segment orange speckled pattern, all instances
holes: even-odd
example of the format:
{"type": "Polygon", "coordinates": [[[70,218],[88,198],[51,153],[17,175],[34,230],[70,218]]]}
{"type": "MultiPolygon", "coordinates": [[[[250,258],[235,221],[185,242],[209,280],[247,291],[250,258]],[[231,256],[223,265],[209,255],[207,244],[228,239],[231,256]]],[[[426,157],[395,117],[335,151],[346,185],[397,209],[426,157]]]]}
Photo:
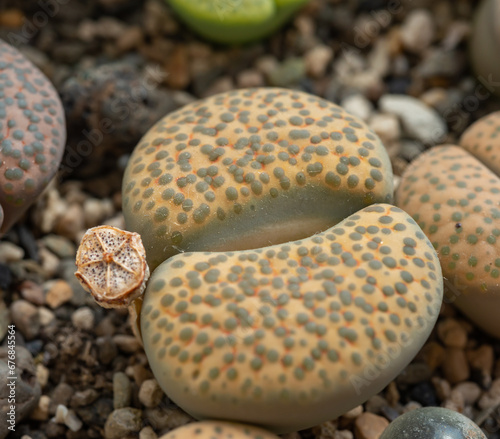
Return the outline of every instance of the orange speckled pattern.
{"type": "Polygon", "coordinates": [[[339,416],[380,390],[406,366],[423,344],[434,325],[442,300],[442,276],[436,253],[414,220],[399,208],[384,204],[377,204],[365,208],[324,232],[303,240],[259,249],[233,252],[185,253],[170,258],[155,270],[146,289],[141,318],[143,342],[154,375],[166,393],[186,411],[199,418],[220,418],[257,424],[278,432],[293,431],[309,427],[339,416]]]}
{"type": "Polygon", "coordinates": [[[177,428],[170,432],[160,437],[159,439],[280,439],[274,434],[257,427],[234,423],[218,421],[203,421],[193,423],[177,428]]]}
{"type": "Polygon", "coordinates": [[[392,171],[388,156],[378,137],[362,122],[333,103],[302,92],[273,88],[259,88],[232,91],[198,101],[164,117],[147,133],[134,150],[127,167],[123,182],[123,207],[127,228],[141,234],[149,263],[153,269],[167,258],[181,251],[236,250],[255,248],[306,237],[332,226],[363,207],[376,202],[391,202],[393,187],[392,171]]]}
{"type": "Polygon", "coordinates": [[[483,163],[487,167],[498,175],[500,175],[500,111],[496,111],[480,119],[470,126],[463,134],[460,139],[459,144],[470,153],[483,163]]]}

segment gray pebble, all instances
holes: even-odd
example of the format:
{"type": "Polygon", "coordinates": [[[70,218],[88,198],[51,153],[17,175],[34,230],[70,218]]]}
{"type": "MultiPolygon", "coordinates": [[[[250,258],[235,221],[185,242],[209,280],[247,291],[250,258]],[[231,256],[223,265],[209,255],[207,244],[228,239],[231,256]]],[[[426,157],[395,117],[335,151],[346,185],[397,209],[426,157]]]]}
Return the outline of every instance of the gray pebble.
{"type": "Polygon", "coordinates": [[[142,426],[142,411],[134,408],[126,407],[128,408],[121,408],[113,411],[109,416],[106,421],[104,429],[104,437],[107,439],[120,439],[139,432],[142,426]]]}
{"type": "Polygon", "coordinates": [[[126,407],[130,405],[131,397],[131,383],[129,379],[125,373],[121,372],[116,372],[113,376],[113,403],[114,409],[118,409],[126,407]]]}

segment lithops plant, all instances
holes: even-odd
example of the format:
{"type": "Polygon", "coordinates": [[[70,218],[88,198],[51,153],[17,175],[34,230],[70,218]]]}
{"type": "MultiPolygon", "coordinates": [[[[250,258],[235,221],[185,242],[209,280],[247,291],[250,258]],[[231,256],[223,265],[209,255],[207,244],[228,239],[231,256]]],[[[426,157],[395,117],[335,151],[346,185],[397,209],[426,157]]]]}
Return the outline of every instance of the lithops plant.
{"type": "Polygon", "coordinates": [[[413,217],[432,242],[439,255],[444,277],[450,293],[449,298],[457,306],[480,327],[500,338],[500,321],[497,316],[500,303],[499,283],[500,277],[500,255],[498,241],[500,234],[500,180],[496,175],[463,148],[458,146],[448,145],[434,148],[419,156],[406,170],[396,193],[396,203],[413,217]]]}
{"type": "Polygon", "coordinates": [[[140,321],[142,340],[152,370],[160,386],[179,406],[198,419],[222,419],[259,425],[277,433],[300,430],[339,416],[381,390],[408,364],[426,340],[438,316],[442,295],[442,276],[437,257],[430,243],[415,222],[399,208],[385,204],[374,204],[359,211],[326,231],[302,240],[251,250],[228,252],[200,252],[182,253],[167,260],[154,271],[144,294],[140,321]]]}
{"type": "Polygon", "coordinates": [[[485,435],[479,427],[471,420],[465,416],[459,413],[449,409],[438,407],[427,407],[416,409],[406,413],[395,419],[384,431],[379,439],[482,439],[486,439],[485,435]]]}
{"type": "Polygon", "coordinates": [[[498,86],[500,79],[500,64],[498,61],[498,54],[500,50],[500,0],[481,0],[474,18],[469,44],[469,55],[472,66],[478,76],[477,79],[484,85],[488,92],[500,96],[500,87],[498,86]]]}
{"type": "MultiPolygon", "coordinates": [[[[437,318],[442,296],[442,277],[437,255],[417,224],[403,210],[382,202],[392,200],[392,173],[387,153],[377,137],[364,124],[332,103],[304,93],[280,89],[251,89],[225,93],[189,105],[165,117],[145,135],[130,158],[123,181],[124,212],[128,228],[141,235],[148,260],[154,271],[143,296],[119,295],[121,304],[129,304],[139,316],[137,324],[150,365],[161,387],[182,408],[199,419],[221,419],[262,426],[277,433],[303,429],[339,416],[379,391],[405,367],[424,343],[437,318]]],[[[111,259],[95,256],[100,262],[93,267],[107,274],[111,259]]],[[[119,254],[140,254],[131,250],[119,254]]]]}
{"type": "Polygon", "coordinates": [[[462,147],[479,160],[492,171],[497,175],[500,175],[500,110],[483,117],[471,125],[461,136],[459,143],[462,147]]]}
{"type": "Polygon", "coordinates": [[[200,35],[213,41],[226,44],[238,44],[256,40],[268,35],[284,24],[302,6],[309,0],[166,0],[178,16],[200,35]]]}
{"type": "Polygon", "coordinates": [[[202,421],[188,424],[178,428],[160,437],[160,439],[280,439],[274,434],[260,428],[242,424],[219,421],[202,421]]]}
{"type": "Polygon", "coordinates": [[[63,109],[56,91],[45,76],[15,48],[0,39],[0,234],[8,230],[33,202],[54,176],[57,170],[64,150],[66,135],[63,109]]]}
{"type": "Polygon", "coordinates": [[[127,229],[139,233],[145,246],[148,263],[152,269],[169,257],[181,251],[229,250],[254,248],[302,238],[328,228],[367,205],[378,202],[392,202],[393,182],[391,165],[384,147],[378,138],[365,124],[336,105],[306,93],[276,88],[258,88],[227,92],[188,105],[164,117],[143,137],[131,156],[123,180],[123,208],[127,229]]]}
{"type": "Polygon", "coordinates": [[[154,271],[145,293],[141,319],[142,337],[150,365],[161,387],[185,410],[197,418],[224,418],[263,426],[275,432],[300,430],[339,416],[379,391],[405,367],[424,343],[438,315],[442,292],[441,271],[437,257],[430,243],[412,219],[400,209],[389,205],[379,204],[364,208],[328,230],[303,240],[258,249],[232,252],[182,253],[167,260],[154,271]]]}

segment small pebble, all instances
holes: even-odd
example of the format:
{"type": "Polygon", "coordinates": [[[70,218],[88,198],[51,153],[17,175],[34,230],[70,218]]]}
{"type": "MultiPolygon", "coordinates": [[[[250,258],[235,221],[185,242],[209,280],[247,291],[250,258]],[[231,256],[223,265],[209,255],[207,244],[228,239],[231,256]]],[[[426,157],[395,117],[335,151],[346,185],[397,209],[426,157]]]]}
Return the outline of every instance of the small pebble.
{"type": "Polygon", "coordinates": [[[151,408],[157,406],[161,401],[164,395],[163,391],[160,387],[155,379],[150,379],[143,381],[140,387],[138,397],[142,404],[147,407],[151,408]]]}
{"type": "Polygon", "coordinates": [[[421,53],[430,46],[435,36],[435,28],[433,16],[430,11],[423,9],[418,9],[410,12],[405,19],[401,27],[401,41],[406,49],[412,52],[421,53]]]}
{"type": "Polygon", "coordinates": [[[308,75],[314,78],[320,78],[324,76],[329,65],[333,58],[333,51],[331,47],[324,45],[317,45],[311,49],[305,54],[304,58],[305,64],[305,68],[308,75]]]}
{"type": "Polygon", "coordinates": [[[69,283],[63,280],[57,280],[53,281],[50,281],[45,284],[45,287],[47,291],[45,299],[46,303],[53,309],[55,309],[59,307],[65,303],[71,300],[73,296],[73,291],[69,283]]]}
{"type": "Polygon", "coordinates": [[[429,367],[432,372],[441,365],[445,358],[445,351],[443,347],[439,343],[434,341],[429,341],[431,342],[426,343],[418,355],[419,358],[426,362],[429,367]]]}
{"type": "Polygon", "coordinates": [[[107,418],[104,428],[104,435],[105,439],[120,439],[137,434],[141,430],[142,424],[142,414],[141,410],[128,407],[114,410],[107,418]]]}
{"type": "Polygon", "coordinates": [[[445,359],[442,365],[442,370],[445,377],[451,384],[455,384],[468,379],[470,374],[469,366],[467,360],[465,353],[462,349],[456,348],[447,348],[445,351],[445,359]]]}
{"type": "Polygon", "coordinates": [[[50,397],[46,395],[41,395],[40,400],[39,398],[38,404],[35,408],[30,414],[30,419],[38,421],[46,421],[49,417],[49,413],[50,397]]]}
{"type": "Polygon", "coordinates": [[[397,116],[391,114],[379,113],[375,113],[371,118],[369,122],[370,127],[380,138],[382,142],[386,147],[394,142],[400,138],[401,134],[400,125],[397,116]]]}
{"type": "Polygon", "coordinates": [[[113,375],[113,406],[115,410],[120,409],[126,407],[130,405],[131,397],[131,383],[129,379],[125,373],[121,372],[115,372],[113,375]]]}
{"type": "Polygon", "coordinates": [[[105,219],[110,217],[114,212],[113,204],[111,199],[104,199],[102,200],[94,198],[89,198],[84,201],[83,207],[85,219],[85,226],[88,228],[94,227],[100,225],[105,219]]]}
{"type": "Polygon", "coordinates": [[[47,308],[45,307],[40,307],[38,310],[39,317],[41,326],[47,326],[54,322],[55,318],[55,314],[47,308]]]}
{"type": "Polygon", "coordinates": [[[10,307],[12,322],[25,338],[28,340],[35,338],[38,334],[40,329],[40,319],[37,307],[27,301],[20,299],[22,300],[16,300],[10,307]]]}
{"type": "Polygon", "coordinates": [[[449,318],[438,323],[437,328],[437,332],[438,336],[445,346],[450,347],[461,348],[465,348],[467,341],[467,333],[461,324],[457,321],[453,319],[449,318]]]}
{"type": "Polygon", "coordinates": [[[341,105],[346,111],[363,120],[364,121],[368,121],[371,116],[373,111],[373,107],[372,103],[361,94],[353,94],[343,99],[341,105]]]}
{"type": "Polygon", "coordinates": [[[278,67],[269,74],[268,79],[271,86],[282,87],[291,87],[295,85],[304,77],[306,70],[305,62],[303,58],[288,58],[278,67]]]}
{"type": "Polygon", "coordinates": [[[73,326],[78,329],[89,331],[94,327],[94,312],[88,307],[81,307],[73,312],[71,319],[73,326]]]}
{"type": "Polygon", "coordinates": [[[399,117],[402,123],[404,130],[404,134],[410,138],[418,140],[427,145],[432,145],[439,144],[445,137],[447,133],[447,128],[445,123],[438,113],[433,109],[429,107],[416,98],[410,96],[398,94],[386,94],[379,101],[380,109],[385,112],[393,114],[399,117]]]}
{"type": "Polygon", "coordinates": [[[46,246],[49,250],[60,258],[70,258],[75,257],[76,253],[76,248],[75,244],[68,239],[63,236],[49,234],[42,238],[41,242],[46,246]]]}
{"type": "Polygon", "coordinates": [[[437,376],[433,376],[435,377],[432,377],[432,383],[434,386],[436,393],[437,397],[442,401],[448,399],[451,393],[451,387],[450,383],[446,380],[437,376]]]}
{"type": "Polygon", "coordinates": [[[381,434],[386,428],[389,424],[388,420],[380,416],[367,412],[365,412],[358,417],[355,421],[355,428],[354,430],[356,439],[379,439],[381,434]]]}
{"type": "Polygon", "coordinates": [[[45,388],[48,382],[50,373],[49,369],[42,364],[41,365],[40,363],[36,365],[36,378],[42,389],[45,388]]]}
{"type": "Polygon", "coordinates": [[[113,341],[119,349],[126,353],[133,353],[137,351],[142,348],[140,343],[136,337],[128,335],[121,334],[113,336],[113,341]]]}
{"type": "Polygon", "coordinates": [[[71,399],[70,407],[79,407],[86,406],[93,403],[98,397],[99,393],[94,388],[91,388],[75,392],[71,399]]]}
{"type": "Polygon", "coordinates": [[[96,341],[98,352],[98,359],[101,364],[107,365],[111,363],[114,359],[118,353],[117,347],[113,340],[109,337],[98,337],[96,341]]]}
{"type": "Polygon", "coordinates": [[[0,263],[6,264],[19,261],[23,259],[25,253],[23,249],[12,243],[7,241],[2,241],[0,244],[0,263]]]}
{"type": "Polygon", "coordinates": [[[500,379],[497,379],[492,382],[491,388],[481,396],[478,402],[478,406],[482,409],[488,409],[497,405],[500,404],[500,379]]]}
{"type": "Polygon", "coordinates": [[[58,234],[70,239],[76,242],[79,234],[81,230],[85,228],[84,219],[84,214],[83,207],[78,204],[71,204],[58,219],[55,224],[54,231],[58,234]]]}
{"type": "Polygon", "coordinates": [[[465,381],[458,384],[453,388],[453,392],[459,392],[463,397],[465,404],[469,405],[473,405],[477,401],[481,394],[481,388],[475,382],[465,381]]]}
{"type": "Polygon", "coordinates": [[[53,252],[42,246],[39,250],[39,255],[40,261],[43,271],[47,278],[55,277],[59,269],[60,264],[60,260],[53,252]]]}
{"type": "Polygon", "coordinates": [[[45,304],[45,298],[44,294],[43,289],[40,285],[34,282],[29,280],[24,280],[19,287],[21,295],[24,299],[35,305],[41,306],[45,304]]]}
{"type": "Polygon", "coordinates": [[[483,345],[477,349],[467,351],[467,357],[471,368],[483,371],[487,374],[491,375],[494,363],[494,354],[493,347],[489,345],[483,345]]]}
{"type": "Polygon", "coordinates": [[[64,382],[60,382],[53,391],[51,395],[51,410],[50,408],[51,413],[55,413],[58,405],[68,406],[72,397],[75,392],[72,386],[64,382]]]}
{"type": "Polygon", "coordinates": [[[66,425],[70,430],[74,432],[78,431],[82,428],[83,424],[77,416],[74,411],[69,409],[65,406],[60,403],[57,407],[55,416],[52,420],[57,423],[66,425]]]}
{"type": "Polygon", "coordinates": [[[147,427],[142,428],[140,432],[139,433],[139,439],[157,439],[158,437],[156,433],[154,431],[150,426],[145,426],[147,427]]]}
{"type": "Polygon", "coordinates": [[[244,88],[259,87],[265,85],[264,77],[261,72],[255,69],[248,69],[250,70],[245,70],[241,72],[237,75],[236,81],[238,88],[244,88]]]}

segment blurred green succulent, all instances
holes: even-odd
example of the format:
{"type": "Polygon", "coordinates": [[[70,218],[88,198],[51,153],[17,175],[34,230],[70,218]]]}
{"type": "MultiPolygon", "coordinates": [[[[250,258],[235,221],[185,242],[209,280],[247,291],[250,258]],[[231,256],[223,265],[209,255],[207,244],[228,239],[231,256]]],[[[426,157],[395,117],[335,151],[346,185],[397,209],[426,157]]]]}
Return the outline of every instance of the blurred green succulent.
{"type": "Polygon", "coordinates": [[[167,0],[170,5],[181,19],[202,36],[213,41],[226,44],[238,44],[253,41],[264,37],[272,33],[289,19],[302,5],[306,4],[309,0],[167,0]]]}

